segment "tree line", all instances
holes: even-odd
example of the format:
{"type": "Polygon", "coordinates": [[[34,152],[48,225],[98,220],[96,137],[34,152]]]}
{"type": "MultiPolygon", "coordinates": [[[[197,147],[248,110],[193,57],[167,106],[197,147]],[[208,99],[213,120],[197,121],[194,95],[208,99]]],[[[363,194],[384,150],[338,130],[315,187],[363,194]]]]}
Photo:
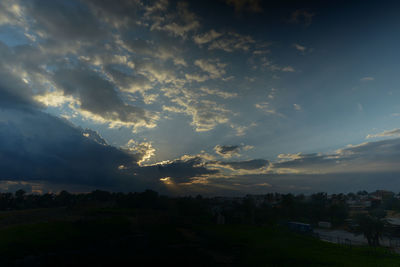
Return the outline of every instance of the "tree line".
{"type": "MultiPolygon", "coordinates": [[[[328,221],[335,227],[340,227],[364,234],[370,245],[376,246],[385,229],[386,222],[384,219],[388,210],[400,211],[400,199],[394,194],[387,194],[378,202],[372,202],[371,205],[357,215],[352,215],[348,202],[369,196],[368,192],[362,191],[355,193],[329,195],[323,192],[313,194],[309,196],[301,195],[272,193],[256,196],[250,195],[240,198],[227,198],[221,197],[208,198],[200,196],[170,197],[161,195],[151,189],[143,192],[126,193],[97,190],[87,193],[70,193],[66,191],[62,191],[56,194],[52,193],[40,194],[28,194],[22,189],[12,193],[0,193],[0,211],[15,210],[64,207],[70,208],[88,205],[100,205],[115,208],[123,208],[154,211],[162,211],[175,220],[179,220],[191,223],[255,224],[260,225],[267,225],[282,224],[289,221],[297,221],[314,225],[321,221],[328,221]]],[[[391,234],[400,236],[397,229],[391,229],[391,234]]]]}

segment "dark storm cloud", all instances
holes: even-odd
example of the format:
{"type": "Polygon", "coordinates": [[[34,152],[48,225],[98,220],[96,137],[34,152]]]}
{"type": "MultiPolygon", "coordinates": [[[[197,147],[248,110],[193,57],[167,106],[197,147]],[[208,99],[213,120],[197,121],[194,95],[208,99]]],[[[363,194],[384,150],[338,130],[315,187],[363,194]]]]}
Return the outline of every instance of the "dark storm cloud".
{"type": "MultiPolygon", "coordinates": [[[[92,117],[97,116],[107,123],[125,124],[131,127],[136,127],[140,126],[149,127],[153,127],[157,118],[156,114],[141,108],[127,104],[123,101],[116,86],[120,86],[124,89],[138,88],[138,90],[144,90],[150,87],[150,83],[145,76],[138,74],[135,76],[128,76],[116,71],[112,72],[113,78],[119,82],[115,84],[105,78],[102,73],[91,69],[83,63],[78,65],[71,64],[69,60],[61,59],[59,54],[55,53],[46,54],[47,48],[40,49],[36,47],[25,45],[9,48],[0,41],[0,55],[2,59],[0,63],[0,72],[3,98],[0,100],[3,105],[9,105],[8,103],[19,101],[19,105],[24,104],[34,105],[35,101],[31,97],[35,94],[45,94],[49,82],[55,84],[57,88],[62,90],[65,96],[72,96],[79,101],[80,109],[90,112],[92,117]],[[45,65],[52,67],[52,71],[47,70],[45,65]],[[29,80],[24,78],[25,72],[29,80]],[[35,92],[31,90],[34,86],[35,92]]],[[[111,61],[112,57],[104,54],[102,58],[103,61],[111,61]]]]}
{"type": "Polygon", "coordinates": [[[7,108],[30,108],[38,106],[32,98],[33,92],[26,85],[21,79],[18,75],[18,68],[13,69],[11,64],[9,64],[15,60],[15,55],[7,46],[0,42],[0,56],[2,60],[0,62],[0,107],[7,108]]]}
{"type": "Polygon", "coordinates": [[[37,110],[26,111],[3,109],[0,113],[0,179],[7,180],[39,180],[56,183],[64,183],[98,185],[112,185],[119,176],[117,172],[119,164],[134,164],[135,158],[111,146],[102,145],[90,138],[85,137],[82,130],[71,125],[65,121],[54,117],[37,110]]]}
{"type": "MultiPolygon", "coordinates": [[[[140,167],[137,163],[141,158],[125,151],[111,146],[95,131],[88,129],[84,130],[71,124],[67,121],[42,112],[40,106],[34,99],[34,94],[27,83],[22,80],[18,72],[1,61],[0,67],[0,180],[12,185],[30,182],[39,182],[44,186],[49,188],[53,185],[80,186],[90,186],[85,189],[102,187],[117,190],[142,190],[146,187],[153,188],[160,184],[159,179],[167,176],[179,182],[189,181],[193,177],[217,172],[200,165],[199,159],[195,158],[175,160],[168,163],[144,167],[140,167]]],[[[58,69],[54,77],[56,84],[63,89],[64,93],[76,96],[82,103],[82,108],[105,115],[109,112],[117,113],[120,119],[133,120],[129,114],[134,114],[136,118],[142,111],[129,108],[121,102],[111,84],[93,72],[82,68],[79,74],[75,69],[58,69]]],[[[12,62],[13,52],[0,42],[0,52],[3,58],[12,62]]],[[[19,65],[14,65],[17,71],[19,65]]]]}
{"type": "Polygon", "coordinates": [[[33,19],[36,30],[44,34],[46,38],[50,38],[61,42],[64,41],[82,41],[86,40],[91,42],[105,36],[106,32],[102,28],[98,20],[86,5],[79,1],[67,1],[57,0],[47,1],[35,0],[33,1],[24,1],[25,7],[28,15],[33,19]]]}
{"type": "Polygon", "coordinates": [[[93,188],[101,187],[116,190],[142,190],[146,187],[154,188],[160,185],[160,178],[170,177],[176,183],[190,182],[193,177],[217,173],[217,171],[207,169],[202,163],[200,158],[179,159],[166,163],[143,167],[136,164],[141,158],[106,144],[104,140],[94,131],[77,128],[66,121],[34,109],[28,111],[16,109],[5,109],[0,106],[0,180],[11,181],[25,181],[42,182],[50,184],[83,185],[93,188]]]}
{"type": "Polygon", "coordinates": [[[152,124],[155,118],[155,117],[143,109],[126,104],[122,100],[119,96],[113,84],[107,80],[100,77],[99,74],[91,70],[84,68],[76,68],[74,69],[61,69],[55,72],[53,78],[56,84],[63,90],[65,95],[72,95],[78,98],[81,103],[80,108],[95,114],[97,114],[106,119],[112,121],[120,121],[130,123],[138,123],[145,122],[145,124],[152,124]]]}
{"type": "Polygon", "coordinates": [[[97,143],[105,146],[108,145],[105,139],[103,137],[102,138],[98,132],[90,129],[86,129],[82,130],[83,137],[84,136],[96,142],[97,143]]]}
{"type": "MultiPolygon", "coordinates": [[[[4,89],[2,83],[4,83],[4,80],[0,80],[0,108],[30,108],[35,103],[29,97],[16,90],[4,89]]],[[[4,76],[0,73],[0,79],[4,76]]]]}
{"type": "Polygon", "coordinates": [[[110,66],[106,66],[106,72],[111,76],[113,80],[122,90],[131,92],[140,91],[146,91],[144,90],[149,89],[152,87],[151,83],[147,77],[141,74],[129,75],[110,66]]]}
{"type": "Polygon", "coordinates": [[[85,66],[87,60],[96,60],[106,68],[112,63],[121,64],[128,64],[125,57],[121,55],[121,49],[116,48],[110,26],[97,17],[92,3],[87,4],[83,1],[56,1],[21,1],[20,11],[23,15],[24,27],[35,45],[24,45],[15,47],[11,50],[6,47],[0,47],[0,50],[8,50],[9,57],[2,57],[8,64],[19,68],[14,71],[20,75],[25,72],[29,75],[31,87],[37,88],[35,92],[40,94],[49,90],[44,87],[53,82],[58,88],[63,90],[65,95],[72,95],[79,101],[80,109],[89,112],[92,119],[100,120],[106,123],[124,125],[128,127],[154,127],[157,118],[155,114],[138,107],[126,104],[122,99],[118,91],[134,87],[148,89],[150,84],[147,78],[138,74],[117,83],[123,75],[113,71],[113,81],[107,80],[103,72],[93,71],[93,67],[85,66]],[[123,58],[124,62],[118,61],[118,57],[123,58]]]}
{"type": "MultiPolygon", "coordinates": [[[[61,90],[65,96],[72,96],[79,101],[79,108],[92,113],[91,115],[97,115],[109,123],[118,122],[126,123],[132,126],[153,126],[157,119],[157,115],[142,108],[125,103],[119,92],[118,87],[122,90],[145,90],[151,86],[149,80],[144,76],[140,74],[130,76],[111,68],[111,64],[104,67],[113,80],[111,81],[105,77],[104,73],[96,71],[83,63],[75,65],[68,60],[57,59],[58,55],[51,55],[47,56],[39,50],[28,46],[21,46],[13,49],[9,54],[16,57],[8,60],[8,62],[19,68],[14,75],[20,75],[18,71],[24,71],[30,74],[30,81],[31,85],[35,86],[40,93],[47,91],[44,88],[47,82],[54,83],[57,89],[61,90]],[[55,70],[49,71],[43,68],[38,68],[39,63],[47,64],[55,70]]],[[[107,55],[105,52],[100,59],[106,62],[114,60],[112,55],[107,55]]],[[[28,88],[28,84],[24,84],[24,87],[28,88]]],[[[22,77],[14,77],[17,79],[22,77]]]]}

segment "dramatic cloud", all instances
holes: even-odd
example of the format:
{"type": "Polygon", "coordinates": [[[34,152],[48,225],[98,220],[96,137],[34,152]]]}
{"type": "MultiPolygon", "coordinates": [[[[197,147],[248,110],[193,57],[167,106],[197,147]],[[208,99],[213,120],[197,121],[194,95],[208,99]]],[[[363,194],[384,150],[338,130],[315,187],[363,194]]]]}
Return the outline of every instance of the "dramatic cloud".
{"type": "Polygon", "coordinates": [[[140,165],[144,162],[148,160],[153,156],[155,155],[155,150],[150,142],[146,142],[138,143],[132,139],[128,141],[128,142],[124,148],[124,150],[134,155],[138,158],[138,159],[137,163],[140,165]]]}
{"type": "Polygon", "coordinates": [[[1,173],[0,179],[4,180],[25,181],[43,181],[51,183],[66,183],[97,186],[111,186],[119,183],[121,178],[118,172],[118,165],[123,164],[130,165],[135,163],[137,159],[117,149],[104,144],[100,144],[92,138],[88,138],[88,132],[75,127],[62,120],[36,110],[27,111],[7,109],[0,111],[0,131],[1,139],[0,143],[1,173]]]}
{"type": "Polygon", "coordinates": [[[78,108],[86,113],[90,119],[103,121],[109,123],[111,127],[122,125],[130,126],[135,128],[139,126],[154,127],[157,116],[139,108],[124,103],[120,98],[114,88],[113,84],[102,78],[96,73],[85,68],[75,69],[76,70],[61,69],[54,73],[54,81],[58,89],[63,90],[65,96],[71,95],[77,98],[80,104],[78,108]]]}
{"type": "Polygon", "coordinates": [[[99,188],[128,191],[143,190],[147,187],[164,189],[160,186],[164,184],[161,179],[168,177],[172,181],[179,183],[187,183],[205,175],[216,174],[218,170],[210,170],[205,167],[201,158],[195,157],[183,157],[177,160],[141,167],[139,165],[150,158],[155,152],[150,143],[138,143],[133,140],[129,141],[126,148],[120,149],[110,146],[94,131],[80,129],[62,120],[37,110],[7,110],[1,109],[0,114],[0,167],[2,171],[0,175],[0,180],[16,183],[20,181],[32,183],[40,183],[44,186],[53,185],[57,188],[65,184],[69,189],[76,185],[85,186],[90,189],[99,188]]]}
{"type": "Polygon", "coordinates": [[[171,161],[162,162],[155,165],[146,166],[136,170],[138,174],[147,177],[160,180],[161,182],[186,183],[190,183],[194,182],[199,179],[201,180],[203,176],[219,173],[217,170],[211,170],[206,167],[202,158],[197,156],[184,156],[178,159],[171,161]]]}
{"type": "Polygon", "coordinates": [[[359,21],[367,21],[376,4],[356,5],[354,9],[369,11],[340,14],[342,23],[333,23],[329,19],[339,17],[335,8],[321,8],[315,3],[268,3],[257,0],[231,0],[202,2],[157,0],[153,1],[131,0],[102,1],[90,0],[2,0],[0,8],[0,190],[13,190],[19,186],[33,192],[62,189],[67,186],[78,191],[101,187],[116,190],[140,190],[146,188],[173,191],[178,194],[227,192],[304,191],[346,188],[346,181],[366,182],[377,187],[382,178],[382,186],[386,186],[399,172],[399,129],[372,134],[365,129],[395,128],[398,123],[397,77],[392,70],[397,62],[392,56],[398,47],[387,21],[395,21],[395,16],[387,13],[387,20],[376,19],[387,31],[372,27],[357,27],[359,21]],[[326,150],[339,144],[364,142],[368,138],[392,137],[392,139],[350,146],[331,152],[326,150]],[[342,34],[322,34],[320,30],[329,27],[329,32],[342,34]],[[378,31],[382,43],[372,39],[378,31]],[[365,90],[357,90],[357,82],[366,86],[365,90]],[[364,76],[378,72],[380,77],[364,76]],[[362,46],[361,53],[353,50],[362,46]]]}
{"type": "MultiPolygon", "coordinates": [[[[118,115],[119,108],[124,107],[108,82],[90,71],[84,69],[79,73],[68,70],[60,70],[54,75],[57,86],[62,88],[62,94],[54,92],[47,95],[35,95],[26,82],[4,65],[0,65],[0,123],[0,151],[1,167],[0,179],[4,190],[14,189],[16,185],[25,188],[35,186],[36,193],[41,190],[55,188],[68,188],[78,190],[88,190],[96,188],[102,188],[110,190],[142,190],[147,187],[163,189],[163,183],[159,180],[166,177],[182,182],[190,180],[203,175],[217,173],[217,170],[208,170],[198,158],[184,158],[166,163],[141,167],[142,163],[154,156],[155,151],[150,142],[137,142],[130,140],[122,150],[109,145],[96,131],[77,127],[63,119],[57,118],[40,110],[42,106],[38,105],[36,101],[55,107],[60,106],[64,97],[70,95],[76,97],[81,106],[98,114],[102,114],[114,109],[113,113],[118,115]],[[98,85],[93,88],[89,85],[98,85]]],[[[6,59],[12,56],[12,52],[3,46],[1,51],[6,59]]]]}

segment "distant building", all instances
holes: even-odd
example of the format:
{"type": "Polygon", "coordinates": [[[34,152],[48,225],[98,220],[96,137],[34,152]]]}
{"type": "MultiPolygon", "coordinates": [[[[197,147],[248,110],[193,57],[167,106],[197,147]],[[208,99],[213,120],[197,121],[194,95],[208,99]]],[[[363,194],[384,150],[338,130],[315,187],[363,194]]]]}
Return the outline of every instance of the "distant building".
{"type": "Polygon", "coordinates": [[[394,193],[390,191],[384,190],[378,190],[374,192],[370,195],[372,195],[376,197],[381,199],[390,198],[394,196],[394,193]]]}
{"type": "Polygon", "coordinates": [[[368,199],[364,199],[362,200],[349,200],[348,199],[347,204],[349,208],[349,212],[350,216],[353,216],[359,214],[365,213],[369,212],[366,210],[371,207],[373,202],[371,199],[367,200],[368,199]]]}

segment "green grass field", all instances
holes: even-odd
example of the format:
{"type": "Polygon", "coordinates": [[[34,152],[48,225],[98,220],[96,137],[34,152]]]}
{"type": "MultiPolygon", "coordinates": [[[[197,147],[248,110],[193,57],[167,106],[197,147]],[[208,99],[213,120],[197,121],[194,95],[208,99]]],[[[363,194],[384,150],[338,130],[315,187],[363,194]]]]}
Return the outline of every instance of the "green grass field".
{"type": "Polygon", "coordinates": [[[243,253],[239,260],[242,265],[253,266],[400,266],[400,256],[389,252],[385,249],[375,249],[367,247],[352,247],[324,242],[311,237],[292,233],[285,229],[272,227],[233,226],[212,227],[215,237],[221,240],[230,240],[226,243],[235,244],[241,244],[243,248],[243,253]]]}
{"type": "MultiPolygon", "coordinates": [[[[192,225],[185,223],[162,223],[153,213],[154,223],[138,223],[137,215],[134,210],[91,209],[78,213],[86,215],[76,220],[57,220],[46,222],[27,222],[0,227],[0,266],[70,266],[83,264],[93,266],[119,266],[123,264],[137,265],[173,263],[177,266],[331,266],[400,266],[400,256],[392,253],[382,248],[376,249],[365,247],[351,247],[324,242],[308,236],[299,235],[280,227],[266,227],[246,225],[192,225]]],[[[2,214],[3,220],[8,214],[2,214]]]]}

